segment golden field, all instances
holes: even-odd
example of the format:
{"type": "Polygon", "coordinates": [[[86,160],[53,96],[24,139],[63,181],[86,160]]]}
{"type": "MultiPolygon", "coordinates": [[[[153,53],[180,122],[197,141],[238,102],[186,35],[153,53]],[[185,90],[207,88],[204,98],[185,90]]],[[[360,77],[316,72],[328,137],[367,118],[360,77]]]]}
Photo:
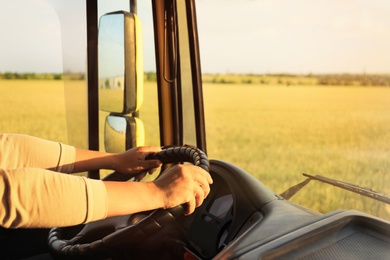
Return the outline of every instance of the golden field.
{"type": "MultiPolygon", "coordinates": [[[[281,193],[291,186],[305,179],[301,173],[317,174],[366,187],[390,196],[390,88],[386,87],[362,87],[297,85],[231,84],[204,83],[204,94],[208,154],[210,159],[220,159],[236,164],[256,177],[277,193],[281,193]]],[[[64,93],[64,81],[24,80],[0,80],[1,132],[13,132],[24,133],[65,142],[72,138],[68,137],[69,118],[81,123],[85,123],[84,113],[76,113],[80,110],[85,110],[85,105],[74,96],[64,93]],[[65,105],[71,97],[76,99],[71,109],[65,105]]],[[[312,181],[290,200],[324,213],[336,209],[355,208],[390,220],[390,210],[389,206],[326,184],[312,181]]],[[[147,82],[145,86],[145,100],[141,113],[141,118],[145,124],[147,144],[158,144],[157,111],[155,83],[147,82]]],[[[84,81],[72,81],[72,86],[65,84],[67,88],[83,88],[84,81]]],[[[102,113],[100,118],[102,122],[106,114],[102,113]]]]}
{"type": "MultiPolygon", "coordinates": [[[[365,87],[273,86],[249,85],[231,85],[205,84],[204,89],[205,93],[208,151],[209,158],[221,158],[238,165],[252,174],[276,192],[281,193],[291,186],[304,180],[302,173],[313,175],[317,174],[366,187],[390,196],[390,87],[365,87]]],[[[312,181],[290,200],[321,212],[345,208],[354,208],[390,219],[390,206],[331,186],[312,181]]]]}

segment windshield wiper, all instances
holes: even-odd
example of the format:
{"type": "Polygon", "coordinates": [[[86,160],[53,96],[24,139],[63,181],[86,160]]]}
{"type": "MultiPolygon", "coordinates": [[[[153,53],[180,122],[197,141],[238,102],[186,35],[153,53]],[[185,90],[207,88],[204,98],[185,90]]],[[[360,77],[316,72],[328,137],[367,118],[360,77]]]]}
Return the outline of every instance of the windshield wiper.
{"type": "Polygon", "coordinates": [[[356,193],[385,203],[390,204],[390,197],[382,194],[375,191],[370,188],[360,187],[360,186],[341,181],[329,178],[319,175],[315,175],[315,176],[303,173],[303,176],[308,177],[304,181],[296,185],[291,187],[281,194],[279,195],[288,200],[289,199],[305,186],[312,180],[316,180],[325,183],[356,193]]]}

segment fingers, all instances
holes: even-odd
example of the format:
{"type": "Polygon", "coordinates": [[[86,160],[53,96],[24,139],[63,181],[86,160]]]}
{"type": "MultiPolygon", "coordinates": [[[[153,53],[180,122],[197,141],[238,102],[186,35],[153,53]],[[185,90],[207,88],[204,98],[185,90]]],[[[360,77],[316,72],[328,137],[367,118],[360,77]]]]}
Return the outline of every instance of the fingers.
{"type": "Polygon", "coordinates": [[[159,186],[171,195],[165,196],[168,201],[165,202],[166,208],[171,208],[181,204],[186,204],[186,208],[185,215],[189,215],[193,213],[197,207],[201,206],[205,199],[210,194],[210,185],[213,181],[209,173],[197,166],[188,164],[184,165],[177,165],[171,168],[168,173],[163,175],[161,179],[157,180],[157,182],[163,182],[159,186]]]}
{"type": "Polygon", "coordinates": [[[210,186],[213,182],[213,181],[210,174],[201,168],[200,167],[191,165],[191,166],[188,167],[193,167],[196,171],[194,175],[193,174],[196,189],[195,190],[196,194],[197,194],[202,191],[203,193],[203,198],[206,198],[210,192],[210,186]]]}
{"type": "Polygon", "coordinates": [[[147,160],[143,161],[137,161],[138,165],[132,168],[130,169],[132,170],[128,170],[128,174],[134,174],[139,175],[137,174],[144,173],[153,174],[162,164],[162,162],[158,160],[152,160],[150,161],[147,160]]]}
{"type": "Polygon", "coordinates": [[[210,175],[207,173],[208,174],[204,176],[200,176],[200,173],[197,177],[196,175],[195,182],[196,182],[198,186],[202,188],[204,192],[204,198],[205,196],[206,198],[210,191],[210,184],[212,184],[212,180],[210,175]]]}
{"type": "Polygon", "coordinates": [[[142,147],[138,147],[138,151],[140,163],[140,167],[144,169],[142,170],[148,170],[151,175],[156,169],[162,165],[162,162],[159,160],[146,160],[147,156],[150,154],[152,154],[157,153],[161,151],[161,147],[153,146],[144,146],[142,147]]]}
{"type": "Polygon", "coordinates": [[[136,182],[139,182],[140,181],[145,177],[146,173],[147,172],[144,172],[139,174],[135,176],[134,175],[134,180],[132,181],[136,182]]]}
{"type": "Polygon", "coordinates": [[[208,195],[210,190],[208,184],[207,187],[206,185],[207,189],[203,189],[205,188],[197,182],[194,182],[194,188],[193,186],[194,195],[190,194],[189,198],[186,200],[188,200],[185,215],[189,215],[193,213],[197,207],[201,206],[204,200],[207,196],[208,195]]]}
{"type": "Polygon", "coordinates": [[[207,196],[209,193],[209,188],[207,192],[206,192],[203,187],[199,185],[195,185],[195,195],[194,193],[195,203],[196,203],[195,206],[198,207],[202,204],[204,200],[207,196]]]}
{"type": "Polygon", "coordinates": [[[196,206],[195,208],[195,198],[193,197],[191,198],[190,198],[188,202],[185,204],[187,205],[185,213],[184,213],[186,216],[192,214],[195,210],[196,206]]]}
{"type": "Polygon", "coordinates": [[[152,154],[160,152],[162,150],[161,147],[155,146],[141,146],[136,148],[138,153],[144,155],[139,159],[144,159],[150,154],[152,154]]]}
{"type": "Polygon", "coordinates": [[[126,174],[132,174],[134,175],[149,171],[154,171],[153,169],[160,167],[162,164],[162,162],[158,160],[146,160],[146,157],[150,154],[155,153],[161,151],[161,147],[153,146],[145,146],[141,147],[136,147],[129,150],[123,153],[115,155],[113,165],[113,170],[126,174]]]}

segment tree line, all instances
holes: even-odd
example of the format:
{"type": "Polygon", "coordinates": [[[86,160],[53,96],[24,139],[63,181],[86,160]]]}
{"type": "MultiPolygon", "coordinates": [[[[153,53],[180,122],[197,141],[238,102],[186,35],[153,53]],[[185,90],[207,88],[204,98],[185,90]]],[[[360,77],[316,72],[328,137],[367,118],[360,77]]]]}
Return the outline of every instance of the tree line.
{"type": "MultiPolygon", "coordinates": [[[[204,74],[202,78],[204,83],[227,84],[249,84],[272,85],[284,85],[288,86],[297,85],[310,85],[333,86],[390,86],[390,74],[368,74],[364,73],[360,74],[308,74],[304,75],[296,74],[237,74],[231,73],[229,74],[204,74]]],[[[13,79],[28,80],[84,80],[85,76],[84,73],[67,73],[63,74],[59,73],[25,73],[9,72],[1,73],[0,71],[0,79],[13,80],[13,79]]],[[[144,72],[144,81],[157,81],[157,77],[156,72],[144,72]]]]}
{"type": "Polygon", "coordinates": [[[4,73],[0,73],[0,79],[4,79],[11,80],[15,79],[26,80],[61,80],[63,79],[63,75],[60,73],[42,73],[44,74],[38,73],[26,73],[10,72],[6,72],[4,73]]]}
{"type": "Polygon", "coordinates": [[[390,86],[390,75],[372,74],[332,74],[328,75],[317,75],[318,81],[318,85],[324,85],[335,86],[333,85],[348,86],[390,86]]]}
{"type": "Polygon", "coordinates": [[[224,84],[249,84],[272,85],[283,85],[287,86],[300,85],[309,85],[332,86],[390,86],[390,74],[345,74],[308,74],[304,75],[300,74],[203,74],[203,82],[207,83],[224,84]]]}

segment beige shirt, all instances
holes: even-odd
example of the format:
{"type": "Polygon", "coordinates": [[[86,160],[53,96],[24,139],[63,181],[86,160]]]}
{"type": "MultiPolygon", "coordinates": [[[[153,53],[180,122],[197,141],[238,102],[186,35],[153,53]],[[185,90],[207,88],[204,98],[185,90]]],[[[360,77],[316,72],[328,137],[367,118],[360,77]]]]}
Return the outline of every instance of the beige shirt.
{"type": "Polygon", "coordinates": [[[30,227],[53,227],[74,225],[105,218],[107,214],[107,194],[104,184],[101,180],[94,180],[79,176],[64,174],[72,172],[76,151],[74,147],[25,135],[9,134],[0,134],[0,192],[1,196],[0,215],[0,225],[7,228],[30,227]]]}

